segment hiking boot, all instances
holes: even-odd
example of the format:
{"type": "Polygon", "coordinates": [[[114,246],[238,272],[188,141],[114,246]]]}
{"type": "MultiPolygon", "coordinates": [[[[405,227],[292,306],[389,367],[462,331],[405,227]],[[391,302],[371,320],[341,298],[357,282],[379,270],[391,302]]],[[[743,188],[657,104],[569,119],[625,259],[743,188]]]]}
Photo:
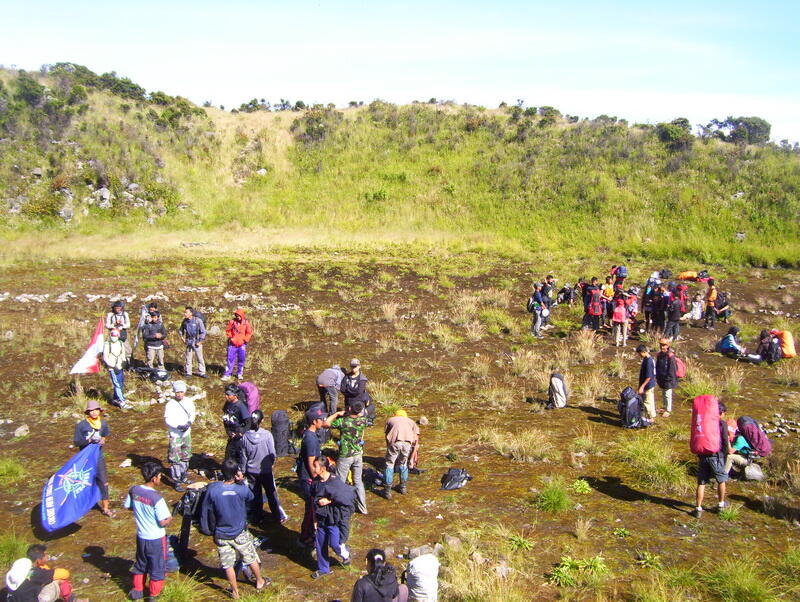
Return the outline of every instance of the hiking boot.
{"type": "Polygon", "coordinates": [[[312,579],[316,580],[326,575],[330,574],[330,570],[329,572],[324,572],[317,570],[312,573],[311,576],[312,579]]]}
{"type": "Polygon", "coordinates": [[[225,375],[220,378],[220,381],[225,382],[231,381],[233,377],[230,375],[225,375]]]}
{"type": "Polygon", "coordinates": [[[724,501],[726,502],[720,502],[718,505],[718,510],[720,510],[731,507],[730,506],[730,502],[724,501]]]}
{"type": "Polygon", "coordinates": [[[392,494],[391,487],[387,485],[384,489],[383,495],[385,499],[390,500],[392,499],[392,494]]]}
{"type": "Polygon", "coordinates": [[[703,513],[703,509],[701,508],[696,508],[690,513],[692,517],[699,519],[702,515],[703,513]]]}
{"type": "Polygon", "coordinates": [[[177,492],[181,492],[181,493],[185,491],[185,487],[179,482],[178,482],[174,484],[174,490],[177,492]]]}
{"type": "Polygon", "coordinates": [[[398,492],[401,494],[405,495],[407,492],[407,487],[406,483],[401,483],[398,489],[398,492]]]}

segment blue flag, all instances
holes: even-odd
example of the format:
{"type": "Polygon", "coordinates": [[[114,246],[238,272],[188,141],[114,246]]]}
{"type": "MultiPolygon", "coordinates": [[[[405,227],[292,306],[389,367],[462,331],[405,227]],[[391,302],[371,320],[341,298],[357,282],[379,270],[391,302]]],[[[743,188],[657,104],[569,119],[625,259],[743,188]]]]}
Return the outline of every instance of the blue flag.
{"type": "Polygon", "coordinates": [[[50,533],[76,521],[86,514],[101,498],[100,490],[96,482],[97,466],[101,451],[101,445],[90,444],[71,458],[62,468],[49,478],[42,492],[41,517],[43,528],[50,533]]]}

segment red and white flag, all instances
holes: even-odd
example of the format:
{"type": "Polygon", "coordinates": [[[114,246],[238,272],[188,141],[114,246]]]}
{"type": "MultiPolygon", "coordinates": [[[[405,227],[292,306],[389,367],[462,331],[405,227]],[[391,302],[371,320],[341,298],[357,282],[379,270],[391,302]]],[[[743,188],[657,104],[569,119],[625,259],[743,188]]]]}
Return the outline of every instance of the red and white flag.
{"type": "Polygon", "coordinates": [[[104,333],[105,330],[102,318],[99,319],[96,327],[93,333],[88,347],[84,354],[72,368],[69,374],[94,374],[99,372],[100,368],[100,363],[98,357],[103,351],[103,347],[105,338],[104,333]]]}

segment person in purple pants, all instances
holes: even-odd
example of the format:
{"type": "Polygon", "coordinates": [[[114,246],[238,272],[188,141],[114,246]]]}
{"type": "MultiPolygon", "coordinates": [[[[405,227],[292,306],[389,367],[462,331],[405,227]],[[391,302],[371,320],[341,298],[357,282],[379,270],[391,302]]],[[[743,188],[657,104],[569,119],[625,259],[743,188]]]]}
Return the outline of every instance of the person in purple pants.
{"type": "Polygon", "coordinates": [[[242,380],[246,357],[246,348],[247,344],[251,339],[253,332],[251,325],[246,318],[245,310],[239,306],[234,313],[233,319],[230,320],[226,328],[226,335],[228,339],[227,354],[227,365],[222,381],[231,380],[235,365],[237,368],[237,378],[242,380]]]}

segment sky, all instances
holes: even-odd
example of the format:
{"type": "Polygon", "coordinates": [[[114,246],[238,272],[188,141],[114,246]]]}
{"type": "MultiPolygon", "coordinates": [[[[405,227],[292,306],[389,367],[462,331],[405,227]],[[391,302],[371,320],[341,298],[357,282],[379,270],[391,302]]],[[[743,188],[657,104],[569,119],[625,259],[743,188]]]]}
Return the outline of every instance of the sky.
{"type": "Polygon", "coordinates": [[[0,0],[0,64],[34,70],[45,64],[66,61],[84,65],[96,72],[115,71],[148,89],[232,108],[254,97],[276,103],[280,98],[345,105],[351,100],[369,102],[377,98],[397,103],[436,98],[491,107],[523,100],[526,106],[553,105],[564,113],[592,118],[603,113],[636,122],[658,123],[684,115],[695,125],[728,116],[759,116],[772,123],[772,139],[800,141],[800,2],[683,1],[524,1],[396,2],[351,0],[306,2],[171,0],[130,2],[45,0],[34,3],[0,0]]]}

